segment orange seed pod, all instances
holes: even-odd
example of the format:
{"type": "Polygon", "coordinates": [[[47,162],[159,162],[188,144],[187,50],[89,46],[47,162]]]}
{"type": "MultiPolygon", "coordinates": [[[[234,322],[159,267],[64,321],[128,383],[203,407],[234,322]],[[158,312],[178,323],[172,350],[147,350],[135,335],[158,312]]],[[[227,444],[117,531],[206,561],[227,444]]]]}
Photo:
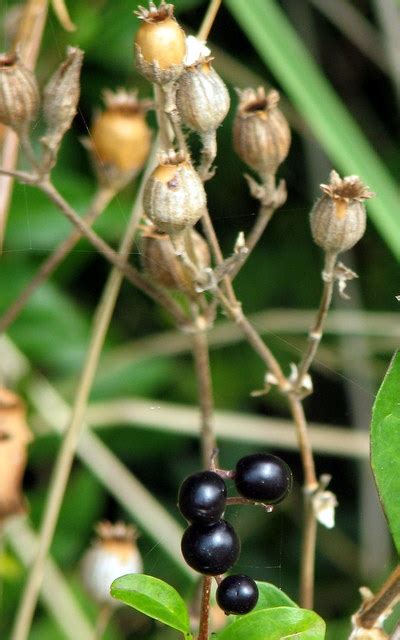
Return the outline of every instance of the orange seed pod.
{"type": "Polygon", "coordinates": [[[257,91],[247,89],[239,93],[240,101],[234,123],[233,134],[234,149],[241,159],[249,166],[263,176],[275,174],[279,166],[287,156],[291,140],[290,130],[286,119],[277,106],[279,101],[279,94],[276,90],[272,90],[266,95],[263,87],[259,87],[257,91]]]}
{"type": "Polygon", "coordinates": [[[312,236],[317,245],[328,251],[340,253],[353,247],[363,236],[366,226],[366,213],[365,206],[363,201],[375,196],[361,181],[358,176],[348,176],[341,179],[336,171],[331,171],[330,176],[330,184],[320,184],[323,195],[317,200],[310,214],[310,220],[312,236]]]}

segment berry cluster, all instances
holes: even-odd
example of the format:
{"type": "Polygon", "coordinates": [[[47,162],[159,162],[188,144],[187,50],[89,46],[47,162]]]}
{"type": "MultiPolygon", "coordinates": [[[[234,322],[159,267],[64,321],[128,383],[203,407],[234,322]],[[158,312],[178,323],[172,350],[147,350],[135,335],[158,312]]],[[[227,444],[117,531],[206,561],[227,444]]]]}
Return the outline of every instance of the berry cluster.
{"type": "MultiPolygon", "coordinates": [[[[231,471],[208,470],[195,473],[184,480],[179,490],[178,505],[182,514],[190,524],[184,533],[181,545],[182,553],[187,564],[201,574],[219,577],[234,565],[240,554],[240,541],[232,525],[223,519],[225,508],[229,502],[224,476],[234,480],[238,493],[248,502],[272,505],[279,503],[286,497],[292,487],[292,473],[287,464],[278,457],[268,454],[253,454],[242,458],[237,462],[235,470],[231,471]]],[[[254,608],[258,599],[258,590],[255,581],[245,575],[231,575],[219,582],[216,596],[218,605],[227,613],[244,615],[254,608]]]]}

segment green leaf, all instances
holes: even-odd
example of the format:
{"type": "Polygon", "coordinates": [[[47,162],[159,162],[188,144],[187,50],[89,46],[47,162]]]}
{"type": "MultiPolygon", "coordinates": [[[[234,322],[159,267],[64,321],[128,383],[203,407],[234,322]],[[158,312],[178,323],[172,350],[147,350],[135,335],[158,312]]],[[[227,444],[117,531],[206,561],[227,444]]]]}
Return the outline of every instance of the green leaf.
{"type": "Polygon", "coordinates": [[[398,501],[400,493],[400,405],[399,400],[400,378],[400,353],[396,352],[377,395],[372,412],[371,437],[371,463],[381,502],[387,518],[397,551],[400,552],[400,511],[398,507],[398,501]]]}
{"type": "Polygon", "coordinates": [[[111,595],[122,602],[155,619],[169,626],[182,632],[190,637],[189,615],[184,601],[175,589],[163,581],[154,577],[142,574],[130,574],[116,579],[111,586],[111,595]]]}
{"type": "Polygon", "coordinates": [[[284,88],[295,106],[301,114],[338,170],[347,174],[358,174],[378,196],[369,205],[372,218],[382,236],[398,259],[400,255],[400,223],[398,215],[398,205],[399,193],[397,185],[345,106],[321,72],[282,10],[274,0],[227,0],[227,5],[266,65],[270,68],[284,88]]]}
{"type": "Polygon", "coordinates": [[[255,610],[267,609],[277,607],[294,607],[298,608],[298,605],[293,601],[280,589],[274,585],[269,583],[257,581],[257,584],[259,592],[259,598],[255,610]]]}
{"type": "Polygon", "coordinates": [[[325,640],[325,623],[315,612],[294,607],[276,607],[268,609],[256,611],[238,619],[213,637],[216,640],[283,640],[297,637],[302,640],[325,640]]]}

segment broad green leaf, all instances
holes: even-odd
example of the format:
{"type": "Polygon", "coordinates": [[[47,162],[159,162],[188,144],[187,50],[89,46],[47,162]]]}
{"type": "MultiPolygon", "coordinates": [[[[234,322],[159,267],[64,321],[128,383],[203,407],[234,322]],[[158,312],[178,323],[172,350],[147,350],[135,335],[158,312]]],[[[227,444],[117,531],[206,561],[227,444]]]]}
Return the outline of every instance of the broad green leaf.
{"type": "Polygon", "coordinates": [[[111,595],[122,602],[155,619],[171,627],[180,631],[190,637],[189,615],[185,604],[183,600],[176,590],[168,584],[154,577],[142,574],[130,574],[116,579],[111,586],[111,595]]]}
{"type": "Polygon", "coordinates": [[[400,493],[400,365],[400,353],[396,352],[377,395],[372,412],[371,437],[371,463],[381,502],[387,518],[397,551],[400,552],[400,511],[398,507],[398,501],[400,493]]]}
{"type": "Polygon", "coordinates": [[[297,637],[302,640],[325,640],[325,623],[315,612],[294,607],[275,607],[273,608],[256,611],[238,619],[213,637],[216,640],[283,640],[297,637]]]}
{"type": "Polygon", "coordinates": [[[255,610],[267,609],[277,607],[294,607],[298,608],[298,605],[293,601],[280,589],[274,585],[269,583],[257,581],[257,584],[259,592],[259,598],[255,610]]]}
{"type": "Polygon", "coordinates": [[[302,115],[337,169],[346,174],[358,174],[378,196],[370,202],[370,212],[375,224],[388,245],[396,256],[400,259],[400,220],[398,214],[399,191],[395,182],[345,106],[321,72],[282,10],[274,0],[226,0],[227,5],[266,65],[270,68],[284,88],[294,105],[302,115]]]}

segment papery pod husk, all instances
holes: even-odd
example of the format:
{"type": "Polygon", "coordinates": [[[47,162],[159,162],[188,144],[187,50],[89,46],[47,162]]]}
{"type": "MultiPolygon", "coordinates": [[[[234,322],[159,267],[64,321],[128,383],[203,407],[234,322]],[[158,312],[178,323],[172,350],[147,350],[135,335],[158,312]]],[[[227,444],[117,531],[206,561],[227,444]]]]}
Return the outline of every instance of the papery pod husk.
{"type": "Polygon", "coordinates": [[[353,201],[345,205],[346,210],[344,214],[340,213],[337,201],[326,195],[320,198],[315,204],[310,215],[310,220],[312,236],[316,244],[325,250],[339,253],[351,249],[361,238],[364,235],[366,227],[366,212],[364,204],[358,201],[353,201]]]}
{"type": "MultiPolygon", "coordinates": [[[[184,266],[177,256],[170,238],[167,234],[162,235],[161,234],[154,236],[143,236],[141,248],[142,252],[142,262],[144,269],[153,281],[167,289],[176,290],[182,290],[191,295],[195,294],[195,289],[192,275],[188,269],[184,266]]],[[[210,266],[210,254],[208,246],[203,237],[192,228],[186,233],[191,235],[189,240],[185,233],[184,244],[187,255],[200,271],[210,266]]]]}
{"type": "Polygon", "coordinates": [[[290,147],[291,139],[290,129],[287,120],[277,106],[279,99],[279,93],[273,90],[266,96],[261,87],[257,92],[249,89],[241,92],[241,100],[235,117],[233,131],[233,143],[235,151],[243,161],[261,175],[275,175],[279,166],[287,156],[290,147]]]}
{"type": "Polygon", "coordinates": [[[51,136],[55,136],[60,140],[65,132],[70,128],[72,121],[76,114],[80,93],[80,74],[84,55],[83,51],[76,47],[68,47],[66,58],[57,69],[46,85],[43,94],[43,110],[44,116],[47,126],[46,137],[51,136]]]}
{"type": "Polygon", "coordinates": [[[37,82],[34,73],[25,66],[20,59],[17,53],[0,54],[0,122],[12,128],[19,134],[26,133],[29,129],[32,122],[36,116],[40,102],[37,82]]]}
{"type": "Polygon", "coordinates": [[[193,227],[203,214],[206,207],[206,195],[203,184],[190,162],[183,156],[171,152],[163,157],[147,181],[144,189],[143,200],[144,211],[147,216],[159,230],[172,235],[176,235],[188,228],[193,227]]]}
{"type": "Polygon", "coordinates": [[[0,520],[10,516],[25,512],[25,501],[22,491],[23,478],[27,461],[27,446],[32,441],[33,437],[26,420],[26,410],[23,401],[14,393],[8,389],[0,386],[0,520]]]}
{"type": "Polygon", "coordinates": [[[208,61],[204,61],[186,68],[177,81],[176,102],[181,119],[184,124],[194,130],[203,133],[217,129],[227,115],[230,105],[230,97],[226,85],[208,61]]]}

